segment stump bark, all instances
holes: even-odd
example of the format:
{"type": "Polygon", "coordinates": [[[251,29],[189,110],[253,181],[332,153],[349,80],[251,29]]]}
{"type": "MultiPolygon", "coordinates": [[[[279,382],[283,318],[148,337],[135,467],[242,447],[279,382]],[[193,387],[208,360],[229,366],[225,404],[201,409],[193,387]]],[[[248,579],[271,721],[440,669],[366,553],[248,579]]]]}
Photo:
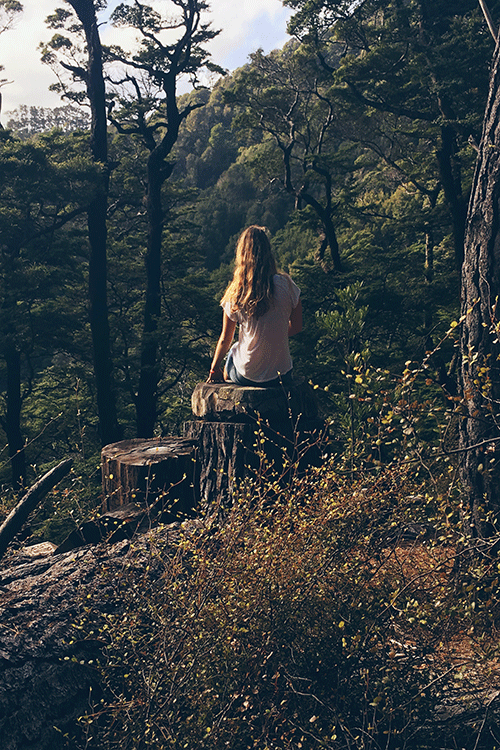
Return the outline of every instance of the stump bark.
{"type": "Polygon", "coordinates": [[[167,437],[146,440],[136,439],[122,441],[105,446],[102,450],[101,457],[102,482],[104,495],[103,513],[131,503],[144,505],[154,512],[162,512],[162,520],[169,520],[180,515],[189,513],[197,505],[196,472],[196,444],[188,439],[167,437]]]}
{"type": "Polygon", "coordinates": [[[197,443],[197,484],[203,510],[207,510],[216,503],[223,507],[229,505],[239,480],[256,468],[257,456],[253,446],[256,440],[255,425],[247,423],[211,422],[198,420],[184,423],[184,435],[197,443]]]}

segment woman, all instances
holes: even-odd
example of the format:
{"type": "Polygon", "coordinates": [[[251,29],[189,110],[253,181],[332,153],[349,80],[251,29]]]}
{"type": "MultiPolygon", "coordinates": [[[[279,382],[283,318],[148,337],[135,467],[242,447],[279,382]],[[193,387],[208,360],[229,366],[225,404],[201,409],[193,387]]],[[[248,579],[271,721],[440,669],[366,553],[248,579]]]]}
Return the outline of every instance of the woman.
{"type": "Polygon", "coordinates": [[[299,289],[288,275],[277,270],[266,230],[258,226],[250,226],[240,236],[236,251],[236,262],[233,277],[221,301],[223,316],[222,332],[217,344],[207,382],[214,383],[226,381],[248,386],[269,387],[291,383],[293,363],[289,351],[288,337],[302,331],[302,309],[299,289]],[[230,349],[237,323],[240,327],[238,340],[230,349]],[[222,362],[229,350],[227,360],[223,371],[222,362]]]}

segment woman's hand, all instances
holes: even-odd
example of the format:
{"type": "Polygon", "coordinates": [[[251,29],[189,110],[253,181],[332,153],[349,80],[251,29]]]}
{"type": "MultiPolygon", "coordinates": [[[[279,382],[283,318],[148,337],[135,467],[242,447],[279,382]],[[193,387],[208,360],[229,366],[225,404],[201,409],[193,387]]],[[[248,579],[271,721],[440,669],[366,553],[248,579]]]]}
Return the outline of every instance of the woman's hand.
{"type": "Polygon", "coordinates": [[[224,379],[222,367],[220,366],[210,370],[209,376],[206,382],[209,383],[220,383],[224,382],[224,379]]]}
{"type": "Polygon", "coordinates": [[[233,339],[236,326],[236,322],[230,320],[224,311],[223,318],[222,331],[216,347],[209,376],[206,382],[211,383],[220,383],[224,382],[224,375],[222,366],[222,362],[230,347],[233,339]]]}

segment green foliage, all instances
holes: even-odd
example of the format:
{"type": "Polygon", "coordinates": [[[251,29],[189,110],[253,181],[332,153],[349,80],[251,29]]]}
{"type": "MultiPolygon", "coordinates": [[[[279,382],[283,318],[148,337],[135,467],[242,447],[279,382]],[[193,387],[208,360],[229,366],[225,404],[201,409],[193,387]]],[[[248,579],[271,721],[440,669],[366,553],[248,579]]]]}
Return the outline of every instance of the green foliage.
{"type": "MultiPolygon", "coordinates": [[[[68,137],[57,131],[24,141],[14,137],[7,131],[2,131],[0,150],[0,174],[4,187],[0,204],[1,253],[0,258],[0,298],[2,309],[0,325],[0,391],[2,398],[0,427],[5,433],[11,456],[24,446],[23,433],[30,443],[42,426],[34,420],[22,426],[21,408],[31,399],[31,413],[45,410],[44,394],[37,406],[33,392],[39,396],[38,383],[49,371],[55,357],[70,350],[73,357],[81,357],[84,351],[77,346],[82,343],[84,323],[84,277],[81,226],[77,223],[94,191],[99,171],[82,154],[82,136],[68,137]]],[[[25,468],[13,465],[14,482],[26,481],[25,468]]],[[[42,421],[45,426],[56,418],[56,410],[49,414],[45,411],[42,421]]]]}
{"type": "MultiPolygon", "coordinates": [[[[279,263],[300,284],[304,306],[304,333],[291,342],[296,370],[317,385],[338,455],[359,454],[359,461],[385,461],[406,450],[407,437],[394,427],[393,439],[379,436],[380,415],[397,407],[405,361],[422,361],[441,339],[446,339],[418,383],[418,401],[433,414],[441,385],[451,394],[455,348],[445,334],[458,302],[458,279],[454,267],[456,221],[450,213],[451,198],[444,186],[441,157],[448,155],[454,178],[456,204],[464,203],[471,180],[477,138],[484,103],[491,41],[473,2],[437,3],[419,23],[419,3],[382,3],[377,0],[354,5],[333,1],[308,3],[294,0],[296,41],[269,55],[257,52],[243,69],[217,83],[211,91],[199,89],[177,98],[182,122],[166,168],[172,170],[172,181],[161,192],[164,215],[161,313],[152,316],[157,329],[145,335],[157,343],[158,405],[157,432],[180,431],[194,380],[203,378],[220,323],[219,297],[226,282],[238,233],[251,222],[269,226],[279,263]],[[332,220],[339,247],[343,273],[333,272],[317,210],[321,205],[332,220]],[[340,300],[347,289],[359,289],[357,302],[350,306],[340,300]],[[357,328],[356,340],[349,341],[349,327],[357,328]],[[291,148],[288,174],[284,150],[291,148]]],[[[31,239],[10,279],[11,296],[18,298],[10,313],[4,305],[4,320],[17,334],[23,360],[25,431],[29,441],[48,423],[55,429],[55,414],[74,414],[72,393],[77,381],[85,395],[85,430],[94,446],[96,424],[83,287],[86,257],[83,222],[76,215],[63,231],[50,220],[68,218],[92,197],[92,176],[76,154],[69,156],[73,143],[82,151],[81,138],[44,137],[45,151],[26,144],[23,157],[4,163],[3,239],[18,242],[28,228],[44,233],[41,259],[31,239]],[[51,413],[41,384],[51,394],[62,388],[51,413]],[[71,374],[65,381],[59,363],[68,361],[71,374]],[[28,379],[34,362],[36,379],[28,379]]],[[[125,84],[109,87],[116,127],[110,135],[109,290],[110,324],[121,421],[128,437],[134,434],[134,400],[137,395],[145,280],[147,163],[150,147],[139,136],[147,131],[158,145],[168,131],[164,97],[156,98],[160,77],[141,87],[138,99],[125,84]]],[[[77,75],[84,52],[74,14],[58,10],[49,20],[59,35],[44,50],[54,56],[58,44],[77,75]]],[[[66,120],[69,130],[79,123],[73,108],[52,114],[33,108],[18,113],[16,125],[23,134],[66,120]]],[[[117,24],[141,23],[155,35],[162,24],[156,10],[123,2],[114,13],[117,24]]],[[[82,441],[69,437],[72,416],[58,420],[64,438],[52,444],[59,451],[82,441]]],[[[140,51],[141,64],[160,63],[147,37],[140,51]]],[[[115,48],[105,51],[107,63],[122,54],[115,48]]],[[[200,25],[204,41],[214,33],[200,25]]],[[[435,443],[436,432],[423,432],[435,443]]]]}

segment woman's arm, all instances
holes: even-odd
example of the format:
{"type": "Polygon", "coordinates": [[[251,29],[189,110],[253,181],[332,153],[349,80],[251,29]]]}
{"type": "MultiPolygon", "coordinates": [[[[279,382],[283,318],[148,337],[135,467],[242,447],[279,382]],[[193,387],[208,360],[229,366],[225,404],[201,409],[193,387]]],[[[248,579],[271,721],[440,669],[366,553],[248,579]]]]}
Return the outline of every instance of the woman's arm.
{"type": "Polygon", "coordinates": [[[207,380],[210,383],[223,382],[223,377],[222,362],[232,343],[236,326],[236,322],[231,320],[224,311],[223,318],[222,331],[216,347],[212,362],[209,376],[207,380]]]}
{"type": "Polygon", "coordinates": [[[302,304],[300,298],[297,306],[293,308],[290,316],[288,331],[288,337],[292,336],[298,333],[302,330],[302,304]]]}

